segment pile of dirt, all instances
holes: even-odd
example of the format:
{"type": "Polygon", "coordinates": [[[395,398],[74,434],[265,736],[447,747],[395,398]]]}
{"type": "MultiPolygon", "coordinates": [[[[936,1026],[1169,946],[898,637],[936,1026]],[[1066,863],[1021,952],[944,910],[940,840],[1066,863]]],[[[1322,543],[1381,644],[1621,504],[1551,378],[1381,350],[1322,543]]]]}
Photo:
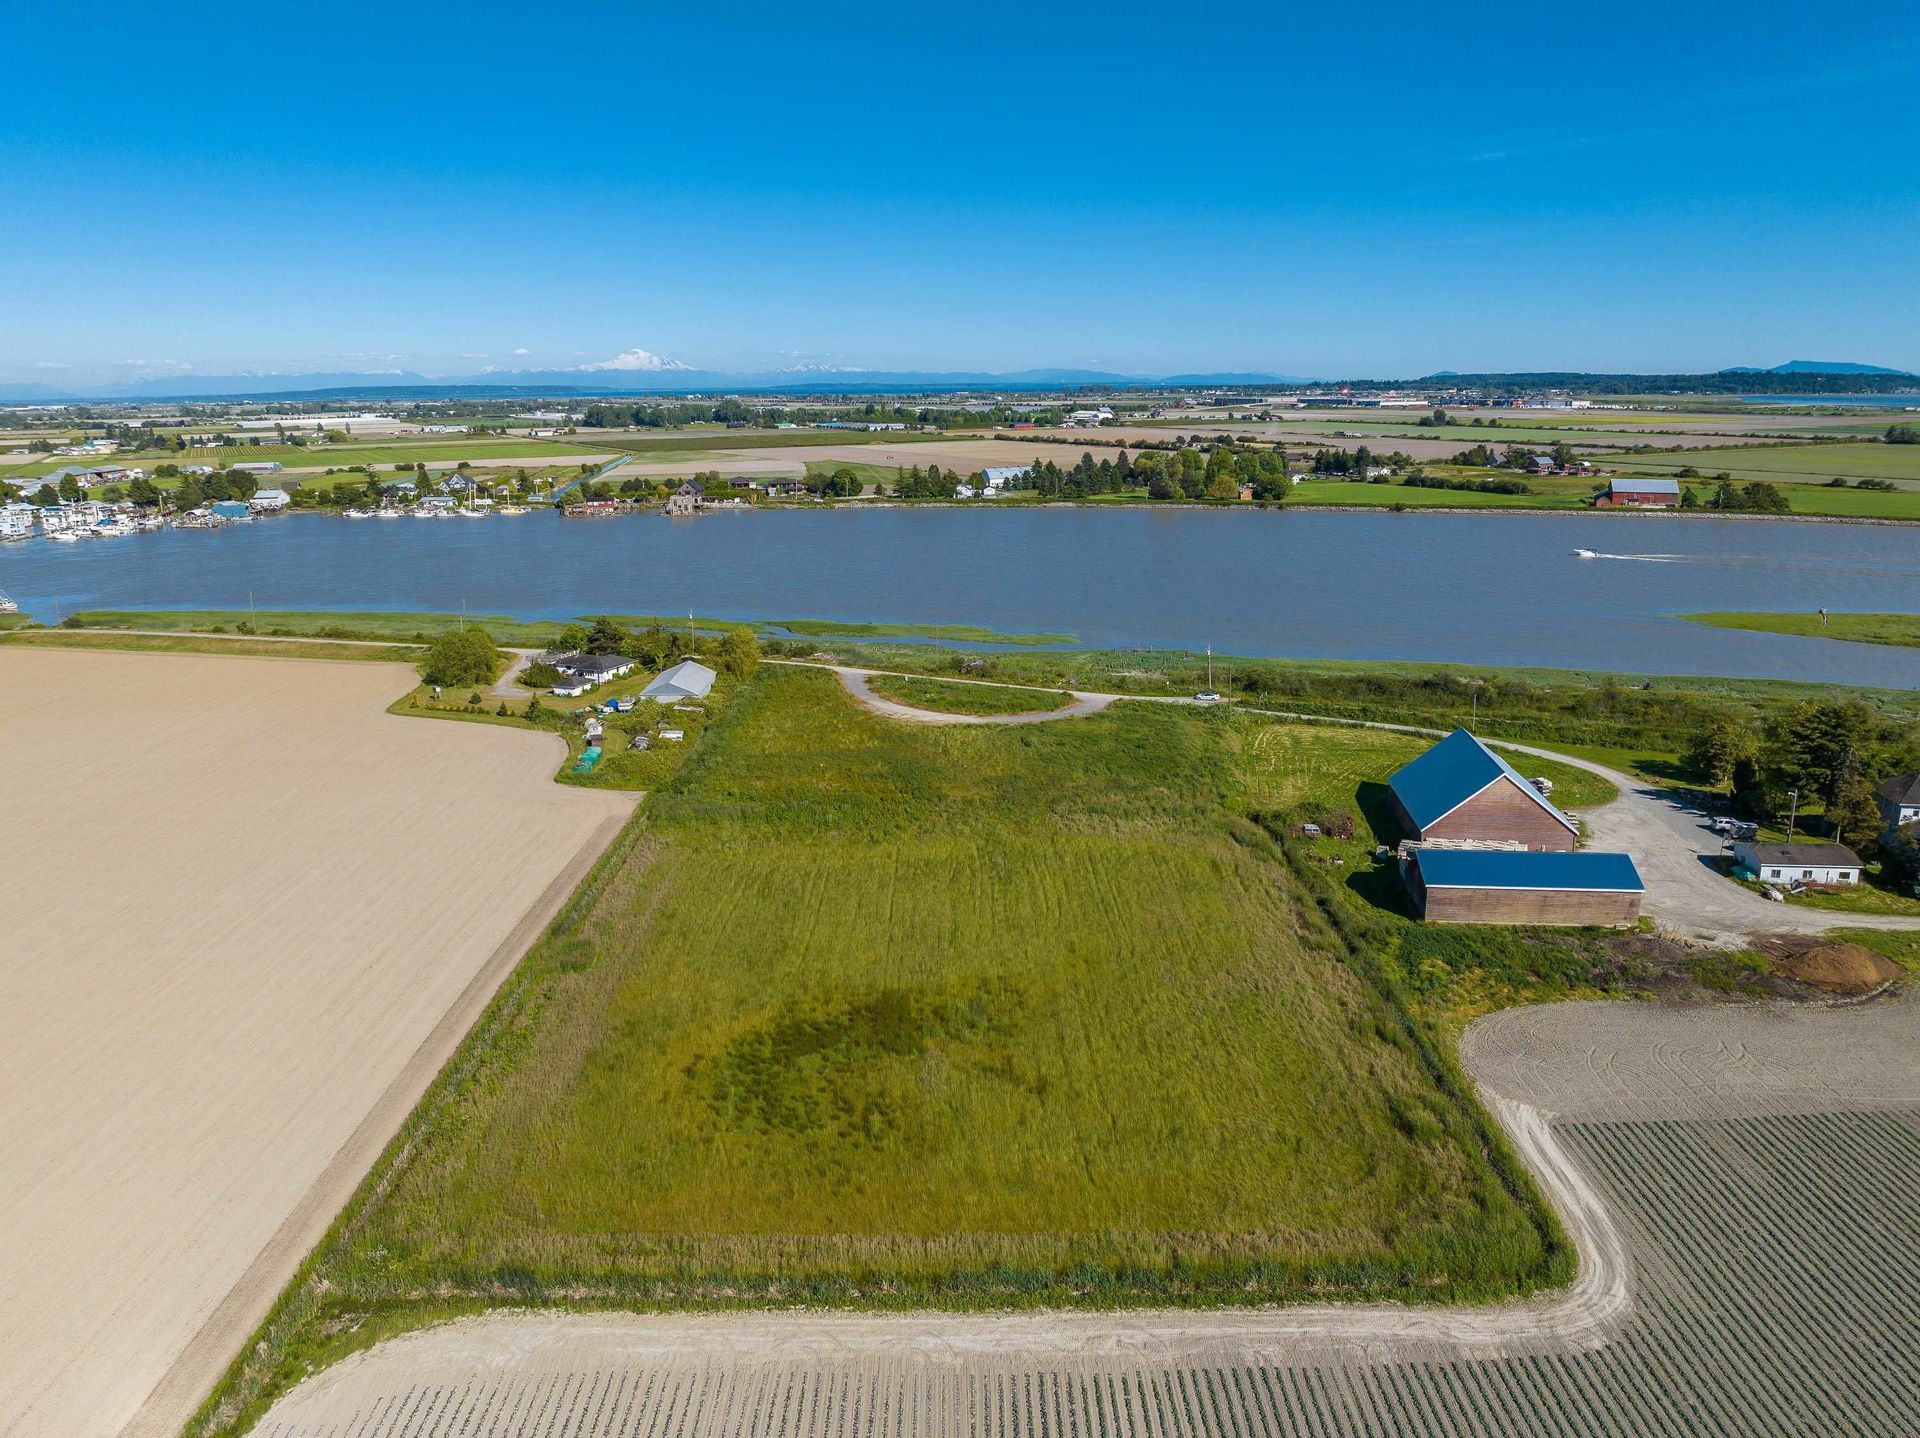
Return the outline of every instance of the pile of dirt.
{"type": "Polygon", "coordinates": [[[1782,944],[1770,955],[1778,972],[1790,978],[1828,992],[1844,994],[1867,993],[1902,975],[1902,970],[1889,959],[1859,944],[1815,941],[1789,947],[1782,944]]]}

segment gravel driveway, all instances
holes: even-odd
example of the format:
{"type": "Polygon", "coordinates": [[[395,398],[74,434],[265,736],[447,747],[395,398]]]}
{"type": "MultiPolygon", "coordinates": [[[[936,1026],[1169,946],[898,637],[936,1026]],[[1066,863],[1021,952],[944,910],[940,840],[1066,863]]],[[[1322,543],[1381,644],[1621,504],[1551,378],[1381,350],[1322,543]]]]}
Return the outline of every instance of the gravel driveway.
{"type": "Polygon", "coordinates": [[[1757,932],[1819,933],[1835,928],[1920,929],[1920,919],[1891,915],[1859,914],[1810,909],[1764,899],[1728,879],[1714,867],[1721,854],[1721,839],[1708,828],[1711,815],[1656,785],[1593,762],[1534,746],[1500,743],[1501,748],[1571,765],[1607,778],[1621,793],[1615,802],[1583,814],[1595,848],[1631,853],[1647,887],[1643,910],[1664,926],[1692,939],[1724,945],[1738,945],[1757,932]]]}

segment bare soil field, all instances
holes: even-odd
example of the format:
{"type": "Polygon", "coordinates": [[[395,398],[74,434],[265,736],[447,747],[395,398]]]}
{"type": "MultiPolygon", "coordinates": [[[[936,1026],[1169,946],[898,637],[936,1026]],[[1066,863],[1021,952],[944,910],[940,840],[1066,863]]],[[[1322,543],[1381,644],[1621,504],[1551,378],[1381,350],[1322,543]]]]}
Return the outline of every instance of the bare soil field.
{"type": "Polygon", "coordinates": [[[415,678],[404,665],[6,648],[0,655],[0,751],[10,758],[0,821],[0,1013],[8,1016],[0,1068],[0,1427],[6,1438],[70,1438],[178,1430],[394,1131],[501,978],[631,810],[631,798],[553,785],[560,740],[491,726],[407,721],[382,712],[415,678]]]}
{"type": "Polygon", "coordinates": [[[1851,1009],[1574,1003],[1495,1014],[1469,1031],[1462,1056],[1582,1243],[1582,1277],[1566,1297],[1467,1310],[1372,1307],[1006,1315],[499,1315],[444,1324],[359,1353],[288,1394],[255,1430],[272,1438],[486,1438],[542,1431],[597,1438],[628,1434],[848,1435],[1246,1435],[1471,1438],[1795,1434],[1906,1438],[1920,1393],[1920,1360],[1907,1336],[1920,1324],[1920,1268],[1913,1219],[1920,1205],[1920,1007],[1911,996],[1851,1009]]]}

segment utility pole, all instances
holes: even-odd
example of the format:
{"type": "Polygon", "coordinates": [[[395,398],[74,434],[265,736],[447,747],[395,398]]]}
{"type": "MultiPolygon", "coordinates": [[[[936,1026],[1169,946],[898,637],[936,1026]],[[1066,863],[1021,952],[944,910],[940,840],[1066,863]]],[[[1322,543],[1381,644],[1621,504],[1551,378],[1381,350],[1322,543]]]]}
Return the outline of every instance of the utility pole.
{"type": "Polygon", "coordinates": [[[1792,841],[1795,823],[1797,816],[1797,807],[1798,793],[1797,789],[1789,789],[1790,810],[1786,841],[1789,845],[1792,841]]]}
{"type": "Polygon", "coordinates": [[[250,588],[249,593],[249,622],[251,627],[257,628],[257,615],[255,609],[254,593],[250,588]]]}

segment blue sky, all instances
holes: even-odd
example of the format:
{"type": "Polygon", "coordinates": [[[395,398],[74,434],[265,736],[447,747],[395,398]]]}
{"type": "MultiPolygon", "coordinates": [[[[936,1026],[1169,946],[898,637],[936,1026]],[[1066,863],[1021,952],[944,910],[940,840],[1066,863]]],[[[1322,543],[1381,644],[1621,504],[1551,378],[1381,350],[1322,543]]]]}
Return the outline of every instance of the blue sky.
{"type": "Polygon", "coordinates": [[[1920,24],[1912,0],[1862,0],[1836,12],[1780,3],[1524,5],[877,5],[400,4],[15,7],[4,29],[13,92],[0,133],[10,217],[0,229],[0,377],[54,383],[191,370],[413,370],[430,374],[591,364],[636,348],[730,371],[799,365],[992,370],[1068,365],[1151,373],[1240,367],[1309,375],[1413,375],[1436,369],[1700,369],[1803,357],[1920,366],[1920,24]]]}

